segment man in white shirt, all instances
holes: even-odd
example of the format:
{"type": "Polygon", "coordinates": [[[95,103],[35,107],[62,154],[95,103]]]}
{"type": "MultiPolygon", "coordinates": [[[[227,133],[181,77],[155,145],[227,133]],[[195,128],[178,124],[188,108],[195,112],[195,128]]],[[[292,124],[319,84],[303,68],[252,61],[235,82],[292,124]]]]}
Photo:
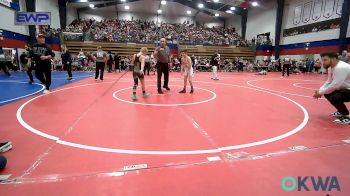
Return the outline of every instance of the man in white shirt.
{"type": "Polygon", "coordinates": [[[340,124],[350,124],[350,120],[349,111],[344,103],[350,101],[350,64],[338,60],[338,54],[334,52],[327,52],[321,54],[321,56],[324,68],[328,70],[328,79],[325,83],[319,90],[315,91],[314,98],[320,98],[323,94],[327,100],[337,109],[337,112],[332,113],[331,116],[339,118],[333,122],[340,124]]]}

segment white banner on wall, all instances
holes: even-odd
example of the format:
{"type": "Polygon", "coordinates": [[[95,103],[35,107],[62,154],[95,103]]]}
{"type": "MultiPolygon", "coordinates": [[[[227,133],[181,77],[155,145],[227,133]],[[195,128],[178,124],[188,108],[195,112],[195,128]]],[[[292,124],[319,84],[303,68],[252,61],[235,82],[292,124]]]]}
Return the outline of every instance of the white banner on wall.
{"type": "Polygon", "coordinates": [[[300,5],[298,6],[296,6],[294,10],[294,14],[293,23],[295,25],[297,25],[301,22],[302,8],[304,6],[300,5]]]}
{"type": "Polygon", "coordinates": [[[11,5],[12,0],[0,0],[0,4],[2,4],[6,6],[10,7],[11,5]]]}
{"type": "Polygon", "coordinates": [[[330,18],[334,13],[335,0],[325,0],[324,12],[323,16],[327,18],[330,18]]]}
{"type": "Polygon", "coordinates": [[[340,18],[343,4],[344,0],[299,0],[293,1],[295,0],[290,0],[288,11],[288,18],[286,28],[291,28],[314,23],[321,22],[333,19],[340,18]]]}
{"type": "Polygon", "coordinates": [[[342,11],[342,7],[344,0],[338,0],[337,4],[337,8],[336,13],[339,15],[341,15],[342,11]]]}
{"type": "Polygon", "coordinates": [[[315,21],[317,21],[321,18],[322,14],[322,12],[323,0],[315,0],[313,3],[312,19],[315,21]]]}
{"type": "Polygon", "coordinates": [[[312,8],[312,1],[305,3],[304,6],[303,11],[303,15],[302,19],[303,23],[308,23],[310,20],[312,8]]]}

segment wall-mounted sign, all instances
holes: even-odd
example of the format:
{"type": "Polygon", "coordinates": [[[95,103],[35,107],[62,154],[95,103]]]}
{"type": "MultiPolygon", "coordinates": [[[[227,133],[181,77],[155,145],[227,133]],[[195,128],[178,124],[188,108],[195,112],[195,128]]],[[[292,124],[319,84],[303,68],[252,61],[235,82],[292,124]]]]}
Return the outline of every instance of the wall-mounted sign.
{"type": "Polygon", "coordinates": [[[51,13],[49,12],[16,12],[15,15],[15,25],[51,25],[51,13]]]}

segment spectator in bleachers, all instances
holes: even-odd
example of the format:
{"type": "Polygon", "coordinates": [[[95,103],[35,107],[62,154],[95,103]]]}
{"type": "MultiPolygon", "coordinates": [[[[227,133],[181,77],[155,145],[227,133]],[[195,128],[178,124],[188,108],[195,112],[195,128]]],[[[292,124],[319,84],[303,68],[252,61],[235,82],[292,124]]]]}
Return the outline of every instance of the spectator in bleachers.
{"type": "Polygon", "coordinates": [[[84,33],[85,35],[85,39],[90,39],[96,41],[121,42],[155,43],[159,37],[165,37],[171,40],[175,40],[180,43],[193,44],[227,45],[230,43],[237,46],[248,46],[247,42],[244,40],[236,33],[234,28],[229,28],[217,27],[209,28],[202,25],[196,25],[184,23],[182,24],[176,24],[162,23],[158,26],[153,22],[137,20],[129,21],[124,20],[106,19],[99,21],[92,19],[85,19],[81,20],[76,20],[66,27],[65,32],[84,33]]]}

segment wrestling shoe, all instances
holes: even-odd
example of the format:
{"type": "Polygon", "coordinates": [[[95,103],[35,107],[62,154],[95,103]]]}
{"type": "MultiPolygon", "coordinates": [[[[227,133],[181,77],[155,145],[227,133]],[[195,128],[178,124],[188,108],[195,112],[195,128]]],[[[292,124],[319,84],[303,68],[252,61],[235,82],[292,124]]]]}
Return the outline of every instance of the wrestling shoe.
{"type": "Polygon", "coordinates": [[[340,117],[340,118],[333,121],[334,123],[346,125],[344,124],[350,124],[350,117],[348,116],[344,116],[340,117]]]}
{"type": "Polygon", "coordinates": [[[3,142],[5,143],[0,143],[0,152],[5,152],[11,149],[12,147],[12,143],[10,142],[3,142]]]}
{"type": "Polygon", "coordinates": [[[143,98],[145,98],[149,96],[150,94],[146,92],[144,93],[143,94],[143,98]]]}
{"type": "Polygon", "coordinates": [[[338,112],[333,112],[335,113],[331,113],[330,116],[335,117],[342,117],[343,115],[342,114],[338,112]]]}
{"type": "Polygon", "coordinates": [[[178,93],[186,93],[186,89],[184,88],[183,90],[178,93]]]}
{"type": "Polygon", "coordinates": [[[137,101],[138,100],[136,96],[137,95],[132,95],[131,99],[134,101],[137,101]]]}

